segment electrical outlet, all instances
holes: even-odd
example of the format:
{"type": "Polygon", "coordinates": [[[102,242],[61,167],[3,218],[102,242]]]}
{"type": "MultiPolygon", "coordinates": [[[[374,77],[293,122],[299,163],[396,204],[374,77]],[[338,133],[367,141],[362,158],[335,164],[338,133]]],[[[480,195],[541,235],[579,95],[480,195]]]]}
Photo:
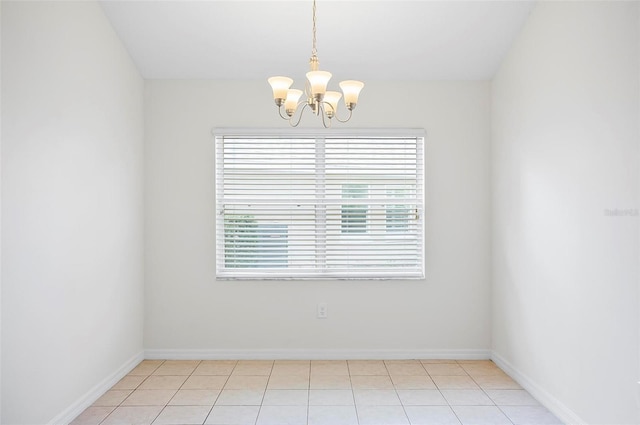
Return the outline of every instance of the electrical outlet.
{"type": "Polygon", "coordinates": [[[328,317],[327,304],[325,303],[318,303],[317,308],[317,318],[322,319],[324,319],[328,317]]]}

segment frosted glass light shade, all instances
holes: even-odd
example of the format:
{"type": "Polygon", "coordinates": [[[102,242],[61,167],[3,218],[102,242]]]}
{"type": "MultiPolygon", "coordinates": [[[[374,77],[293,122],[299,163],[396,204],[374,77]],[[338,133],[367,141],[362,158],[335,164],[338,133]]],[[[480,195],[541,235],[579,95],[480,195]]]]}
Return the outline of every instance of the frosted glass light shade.
{"type": "Polygon", "coordinates": [[[330,104],[332,106],[325,106],[325,112],[330,118],[334,116],[337,112],[338,103],[342,95],[340,92],[332,91],[327,91],[324,96],[323,101],[330,104]]]}
{"type": "Polygon", "coordinates": [[[352,80],[347,80],[339,83],[339,85],[342,90],[344,94],[344,100],[347,107],[351,110],[357,104],[360,91],[361,91],[365,84],[360,81],[352,80]]]}
{"type": "Polygon", "coordinates": [[[299,100],[303,93],[301,90],[295,89],[288,89],[285,102],[285,109],[286,113],[290,116],[294,113],[297,108],[299,100]]]}
{"type": "Polygon", "coordinates": [[[287,91],[292,84],[293,84],[293,80],[291,78],[279,76],[275,76],[268,79],[268,81],[272,88],[274,98],[277,102],[278,99],[285,99],[287,95],[287,91]]]}
{"type": "Polygon", "coordinates": [[[311,71],[306,73],[306,76],[310,84],[312,96],[324,95],[326,91],[326,87],[332,75],[330,72],[324,71],[311,71]]]}

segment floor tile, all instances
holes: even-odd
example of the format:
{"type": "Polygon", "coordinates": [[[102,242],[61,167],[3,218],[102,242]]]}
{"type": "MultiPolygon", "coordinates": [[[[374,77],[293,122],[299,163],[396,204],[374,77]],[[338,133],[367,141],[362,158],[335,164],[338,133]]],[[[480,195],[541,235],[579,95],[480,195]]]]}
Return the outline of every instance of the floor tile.
{"type": "Polygon", "coordinates": [[[352,375],[351,378],[352,389],[393,389],[394,387],[390,377],[388,376],[367,375],[361,376],[356,376],[352,375]]]}
{"type": "Polygon", "coordinates": [[[338,361],[311,361],[311,375],[349,375],[349,371],[347,361],[342,360],[338,361]]]}
{"type": "Polygon", "coordinates": [[[307,425],[307,406],[262,406],[260,410],[256,424],[259,425],[307,425]]]}
{"type": "Polygon", "coordinates": [[[309,375],[310,371],[310,361],[275,361],[271,372],[271,376],[286,375],[309,375]]]}
{"type": "Polygon", "coordinates": [[[426,375],[415,376],[393,375],[392,374],[391,379],[396,389],[437,389],[436,385],[430,377],[426,375]]]}
{"type": "Polygon", "coordinates": [[[500,408],[515,425],[562,425],[562,422],[554,415],[543,406],[505,406],[500,408]]]}
{"type": "Polygon", "coordinates": [[[380,406],[401,405],[400,400],[395,390],[354,390],[354,397],[356,405],[361,406],[373,406],[377,405],[380,406]]]}
{"type": "Polygon", "coordinates": [[[270,374],[273,366],[273,361],[239,361],[236,366],[232,372],[232,375],[246,375],[255,376],[262,375],[262,376],[270,374]]]}
{"type": "Polygon", "coordinates": [[[513,425],[507,417],[498,407],[492,406],[454,406],[452,408],[460,421],[461,421],[463,425],[513,425]]]}
{"type": "Polygon", "coordinates": [[[214,406],[205,423],[205,424],[216,425],[255,425],[260,407],[258,406],[214,406]]]}
{"type": "Polygon", "coordinates": [[[360,406],[356,409],[360,425],[409,425],[408,419],[403,408],[399,406],[360,406]]]}
{"type": "Polygon", "coordinates": [[[226,375],[230,375],[238,361],[220,360],[208,361],[202,361],[196,368],[193,372],[193,375],[219,375],[223,376],[226,375]]]}
{"type": "Polygon", "coordinates": [[[468,375],[466,371],[458,364],[450,364],[445,363],[441,364],[425,364],[424,366],[427,372],[431,376],[464,376],[468,375]]]}
{"type": "Polygon", "coordinates": [[[220,389],[224,388],[224,387],[227,382],[228,376],[200,375],[190,375],[182,385],[181,389],[206,389],[211,390],[220,389]]]}
{"type": "Polygon", "coordinates": [[[264,394],[264,390],[231,390],[223,389],[216,401],[216,405],[235,405],[239,406],[254,405],[261,405],[264,394]]]}
{"type": "Polygon", "coordinates": [[[389,366],[422,366],[422,364],[420,360],[400,359],[398,360],[384,360],[382,361],[386,364],[385,365],[389,370],[389,366]]]}
{"type": "Polygon", "coordinates": [[[358,425],[358,420],[355,407],[353,406],[344,406],[340,405],[338,406],[309,406],[308,419],[308,425],[358,425]]]}
{"type": "Polygon", "coordinates": [[[503,406],[513,405],[516,406],[532,406],[539,405],[539,402],[532,397],[527,391],[523,390],[486,390],[486,392],[496,405],[503,406]]]}
{"type": "Polygon", "coordinates": [[[101,425],[150,425],[160,413],[164,407],[162,406],[120,406],[113,411],[105,420],[101,425]]]}
{"type": "Polygon", "coordinates": [[[398,390],[397,392],[402,404],[405,406],[428,405],[447,405],[447,401],[438,390],[398,390]]]}
{"type": "Polygon", "coordinates": [[[114,406],[104,407],[97,406],[95,407],[92,406],[83,411],[80,415],[71,422],[70,425],[99,425],[115,408],[114,406]]]}
{"type": "Polygon", "coordinates": [[[426,375],[427,373],[425,369],[422,364],[418,361],[384,361],[385,365],[390,375],[426,375]]]}
{"type": "Polygon", "coordinates": [[[169,402],[177,390],[144,390],[138,389],[131,393],[132,394],[122,402],[122,405],[127,406],[163,406],[169,403],[169,402]]]}
{"type": "Polygon", "coordinates": [[[267,389],[308,389],[310,380],[308,373],[307,375],[271,375],[268,380],[267,389]]]}
{"type": "Polygon", "coordinates": [[[123,390],[128,389],[133,390],[138,388],[138,386],[148,377],[145,375],[127,375],[115,384],[111,389],[116,390],[114,389],[123,390]]]}
{"type": "Polygon", "coordinates": [[[308,390],[266,390],[262,404],[264,406],[285,406],[289,405],[291,406],[308,405],[309,398],[309,394],[308,390]]]}
{"type": "Polygon", "coordinates": [[[221,390],[202,390],[180,389],[174,396],[169,403],[169,405],[198,406],[213,406],[221,390]]]}
{"type": "Polygon", "coordinates": [[[441,390],[442,394],[450,405],[465,406],[481,406],[494,405],[494,402],[488,397],[484,391],[480,390],[441,390]]]}
{"type": "Polygon", "coordinates": [[[500,374],[476,376],[472,379],[482,388],[486,390],[501,389],[521,389],[520,385],[507,375],[503,373],[500,374]]]}
{"type": "Polygon", "coordinates": [[[159,367],[165,362],[161,360],[144,360],[136,366],[128,375],[147,375],[145,376],[151,375],[159,367]]]}
{"type": "Polygon", "coordinates": [[[344,406],[355,405],[354,396],[352,390],[310,390],[309,395],[309,405],[320,406],[344,406]]]}
{"type": "Polygon", "coordinates": [[[179,389],[188,377],[186,376],[173,376],[169,375],[165,376],[159,375],[152,375],[147,378],[137,389],[179,389]]]}
{"type": "Polygon", "coordinates": [[[286,359],[284,360],[274,360],[273,365],[274,367],[279,366],[310,366],[311,362],[311,360],[301,359],[286,359]]]}
{"type": "Polygon", "coordinates": [[[456,360],[455,362],[461,365],[463,365],[468,366],[466,365],[475,366],[487,366],[496,365],[493,361],[489,359],[484,359],[486,360],[456,360]]]}
{"type": "Polygon", "coordinates": [[[471,377],[467,376],[432,376],[432,378],[435,383],[440,390],[449,389],[480,389],[479,387],[471,377]]]}
{"type": "Polygon", "coordinates": [[[200,361],[182,360],[167,360],[154,371],[152,375],[190,375],[195,369],[199,365],[200,361]]]}
{"type": "Polygon", "coordinates": [[[354,375],[387,375],[389,374],[383,361],[371,360],[349,360],[348,362],[349,374],[353,376],[354,375]]]}
{"type": "Polygon", "coordinates": [[[313,375],[312,373],[310,380],[310,389],[352,389],[350,375],[313,375]]]}
{"type": "Polygon", "coordinates": [[[203,424],[212,407],[210,406],[167,406],[160,414],[153,423],[153,425],[199,425],[203,424]]]}
{"type": "Polygon", "coordinates": [[[267,376],[259,376],[237,375],[231,375],[228,379],[223,389],[257,389],[262,390],[266,389],[267,384],[269,377],[267,376]]]}
{"type": "Polygon", "coordinates": [[[93,404],[93,406],[100,407],[113,406],[117,406],[121,404],[134,390],[109,390],[104,394],[97,400],[93,404]]]}
{"type": "Polygon", "coordinates": [[[449,406],[407,406],[405,410],[411,425],[460,425],[460,422],[455,414],[449,406]]]}
{"type": "Polygon", "coordinates": [[[502,373],[501,369],[498,368],[493,362],[489,361],[483,361],[479,362],[475,362],[459,363],[462,368],[471,376],[492,375],[498,373],[502,373]]]}
{"type": "Polygon", "coordinates": [[[236,366],[237,368],[248,367],[252,368],[253,367],[268,367],[271,369],[275,363],[275,361],[273,360],[238,360],[236,366]]]}

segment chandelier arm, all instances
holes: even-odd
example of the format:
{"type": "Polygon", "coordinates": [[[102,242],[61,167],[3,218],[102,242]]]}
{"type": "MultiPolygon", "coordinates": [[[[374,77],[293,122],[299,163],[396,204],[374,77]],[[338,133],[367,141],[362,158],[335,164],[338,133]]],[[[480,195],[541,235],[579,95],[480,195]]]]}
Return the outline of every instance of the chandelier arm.
{"type": "Polygon", "coordinates": [[[343,120],[338,117],[337,110],[334,116],[339,122],[344,123],[348,122],[351,119],[352,115],[352,109],[349,109],[349,112],[347,118],[343,120]]]}
{"type": "MultiPolygon", "coordinates": [[[[326,102],[319,102],[317,107],[318,107],[320,115],[322,116],[322,123],[325,128],[330,128],[331,126],[331,119],[328,120],[328,125],[325,118],[325,107],[322,105],[328,103],[326,102]]],[[[332,106],[330,105],[329,105],[330,107],[332,106]]]]}
{"type": "MultiPolygon", "coordinates": [[[[333,113],[332,115],[335,116],[337,115],[336,107],[335,109],[332,104],[328,102],[324,101],[320,102],[324,105],[327,105],[333,113]]],[[[326,106],[322,108],[326,110],[326,106]]]]}
{"type": "Polygon", "coordinates": [[[331,119],[335,118],[338,122],[345,123],[351,119],[352,115],[352,109],[349,109],[349,111],[348,115],[345,119],[341,119],[339,118],[337,108],[334,108],[329,102],[325,102],[323,101],[322,103],[330,108],[333,113],[333,115],[331,119]]]}
{"type": "Polygon", "coordinates": [[[288,120],[291,127],[296,127],[300,124],[304,111],[308,106],[308,103],[304,102],[301,101],[298,105],[296,109],[297,112],[299,110],[297,122],[293,123],[294,121],[295,114],[291,116],[288,120]],[[304,105],[300,110],[298,107],[304,103],[304,105]]]}
{"type": "Polygon", "coordinates": [[[282,107],[282,105],[278,107],[278,111],[281,118],[289,121],[290,117],[282,114],[283,105],[282,107]]]}

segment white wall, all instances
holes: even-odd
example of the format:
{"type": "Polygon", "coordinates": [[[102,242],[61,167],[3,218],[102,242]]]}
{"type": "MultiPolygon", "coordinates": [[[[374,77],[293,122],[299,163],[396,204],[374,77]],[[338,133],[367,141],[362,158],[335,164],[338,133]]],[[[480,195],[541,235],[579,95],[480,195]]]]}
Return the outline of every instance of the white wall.
{"type": "MultiPolygon", "coordinates": [[[[2,246],[1,242],[2,238],[2,226],[0,225],[0,423],[2,416],[2,328],[1,324],[2,312],[2,300],[1,296],[2,292],[2,256],[1,252],[2,246]]],[[[2,158],[1,152],[2,148],[2,115],[0,111],[0,223],[1,223],[2,202],[1,191],[1,178],[2,174],[1,170],[2,158]]],[[[2,1],[0,1],[0,46],[2,46],[2,1]]],[[[2,99],[2,56],[0,53],[0,99],[2,99]]],[[[0,102],[0,110],[1,108],[1,100],[0,102]]]]}
{"type": "Polygon", "coordinates": [[[636,394],[639,375],[638,304],[639,206],[639,39],[638,2],[539,2],[492,83],[493,243],[493,348],[497,359],[514,371],[565,420],[593,424],[640,424],[636,394]],[[615,216],[606,210],[631,209],[628,216],[615,216]]]}
{"type": "Polygon", "coordinates": [[[422,127],[426,129],[427,209],[426,280],[397,282],[227,282],[214,280],[214,172],[212,127],[282,127],[266,80],[249,82],[227,81],[148,81],[146,86],[145,183],[145,347],[149,356],[164,356],[172,349],[175,355],[210,356],[220,355],[273,356],[385,356],[426,355],[437,350],[460,355],[488,355],[490,344],[490,295],[489,278],[490,256],[490,181],[489,163],[490,95],[488,82],[378,83],[368,81],[349,127],[422,127]],[[328,303],[329,319],[315,319],[317,302],[328,303]],[[183,350],[203,350],[189,355],[183,350]]]}
{"type": "Polygon", "coordinates": [[[143,309],[143,194],[143,81],[96,2],[2,2],[2,264],[2,424],[44,424],[63,414],[97,384],[142,353],[143,309]]]}

